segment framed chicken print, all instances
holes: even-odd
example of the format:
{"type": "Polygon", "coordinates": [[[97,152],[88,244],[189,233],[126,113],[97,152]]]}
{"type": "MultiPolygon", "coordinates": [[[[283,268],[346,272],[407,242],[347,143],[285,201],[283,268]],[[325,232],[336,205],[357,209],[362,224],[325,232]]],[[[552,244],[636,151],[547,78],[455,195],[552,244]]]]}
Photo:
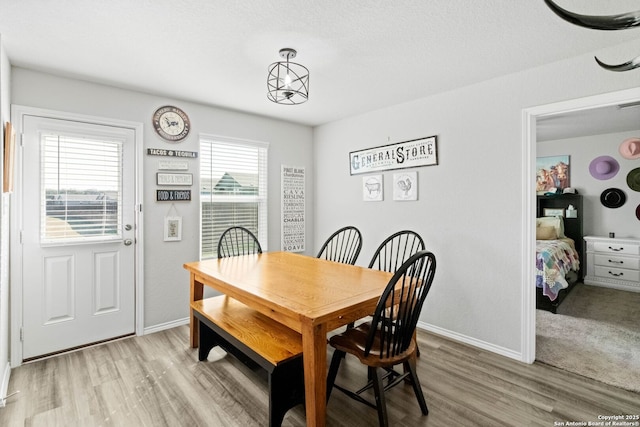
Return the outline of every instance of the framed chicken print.
{"type": "Polygon", "coordinates": [[[409,172],[395,173],[393,176],[393,199],[397,201],[413,201],[417,200],[418,190],[417,172],[409,172]]]}

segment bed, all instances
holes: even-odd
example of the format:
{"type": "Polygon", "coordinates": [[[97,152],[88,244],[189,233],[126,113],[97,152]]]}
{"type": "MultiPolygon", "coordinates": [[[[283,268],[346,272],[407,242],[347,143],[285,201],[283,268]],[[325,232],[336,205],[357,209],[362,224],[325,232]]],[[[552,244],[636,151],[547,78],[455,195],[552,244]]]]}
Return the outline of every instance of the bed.
{"type": "Polygon", "coordinates": [[[582,205],[580,196],[576,195],[538,196],[538,216],[536,223],[536,308],[556,313],[558,307],[582,276],[582,205]],[[542,216],[547,209],[559,210],[563,211],[570,204],[578,208],[579,218],[566,218],[562,216],[542,216]]]}
{"type": "Polygon", "coordinates": [[[542,289],[542,294],[548,298],[552,302],[556,300],[561,290],[568,289],[571,283],[577,281],[577,273],[580,269],[580,265],[578,255],[574,248],[575,246],[572,239],[559,239],[555,240],[536,240],[536,287],[542,289]]]}

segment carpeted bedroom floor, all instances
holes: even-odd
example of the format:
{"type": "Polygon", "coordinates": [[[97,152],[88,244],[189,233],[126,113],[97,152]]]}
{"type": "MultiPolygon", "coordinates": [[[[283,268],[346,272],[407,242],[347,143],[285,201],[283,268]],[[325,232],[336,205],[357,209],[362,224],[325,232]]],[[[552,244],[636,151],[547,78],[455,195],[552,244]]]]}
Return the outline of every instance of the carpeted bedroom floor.
{"type": "Polygon", "coordinates": [[[578,284],[558,308],[558,315],[537,309],[536,320],[536,360],[569,371],[612,385],[640,393],[640,293],[630,292],[578,284]]]}

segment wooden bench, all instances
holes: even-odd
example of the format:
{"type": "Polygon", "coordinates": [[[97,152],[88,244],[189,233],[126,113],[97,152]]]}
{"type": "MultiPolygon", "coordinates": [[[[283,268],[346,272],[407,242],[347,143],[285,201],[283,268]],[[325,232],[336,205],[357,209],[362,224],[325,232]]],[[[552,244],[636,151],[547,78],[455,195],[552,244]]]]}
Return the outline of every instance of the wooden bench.
{"type": "Polygon", "coordinates": [[[304,379],[301,334],[249,307],[225,295],[193,301],[191,305],[194,316],[199,320],[199,361],[206,360],[212,347],[219,346],[250,367],[259,366],[267,372],[269,392],[269,426],[280,426],[287,411],[297,405],[304,403],[304,379]]]}

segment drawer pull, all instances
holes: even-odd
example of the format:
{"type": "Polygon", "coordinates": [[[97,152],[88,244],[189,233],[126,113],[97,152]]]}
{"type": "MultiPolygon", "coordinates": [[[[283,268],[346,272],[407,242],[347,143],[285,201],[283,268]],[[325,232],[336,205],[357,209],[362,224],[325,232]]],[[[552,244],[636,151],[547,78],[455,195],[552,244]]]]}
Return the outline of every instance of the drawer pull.
{"type": "Polygon", "coordinates": [[[619,252],[617,251],[623,251],[624,249],[623,247],[619,248],[614,248],[610,246],[608,248],[613,251],[619,252]]]}
{"type": "Polygon", "coordinates": [[[608,273],[613,276],[616,277],[624,276],[622,275],[625,273],[620,272],[622,273],[615,274],[617,273],[612,273],[610,270],[608,273]]]}
{"type": "Polygon", "coordinates": [[[609,263],[620,264],[624,264],[624,262],[622,261],[618,261],[609,259],[608,261],[609,263]]]}

